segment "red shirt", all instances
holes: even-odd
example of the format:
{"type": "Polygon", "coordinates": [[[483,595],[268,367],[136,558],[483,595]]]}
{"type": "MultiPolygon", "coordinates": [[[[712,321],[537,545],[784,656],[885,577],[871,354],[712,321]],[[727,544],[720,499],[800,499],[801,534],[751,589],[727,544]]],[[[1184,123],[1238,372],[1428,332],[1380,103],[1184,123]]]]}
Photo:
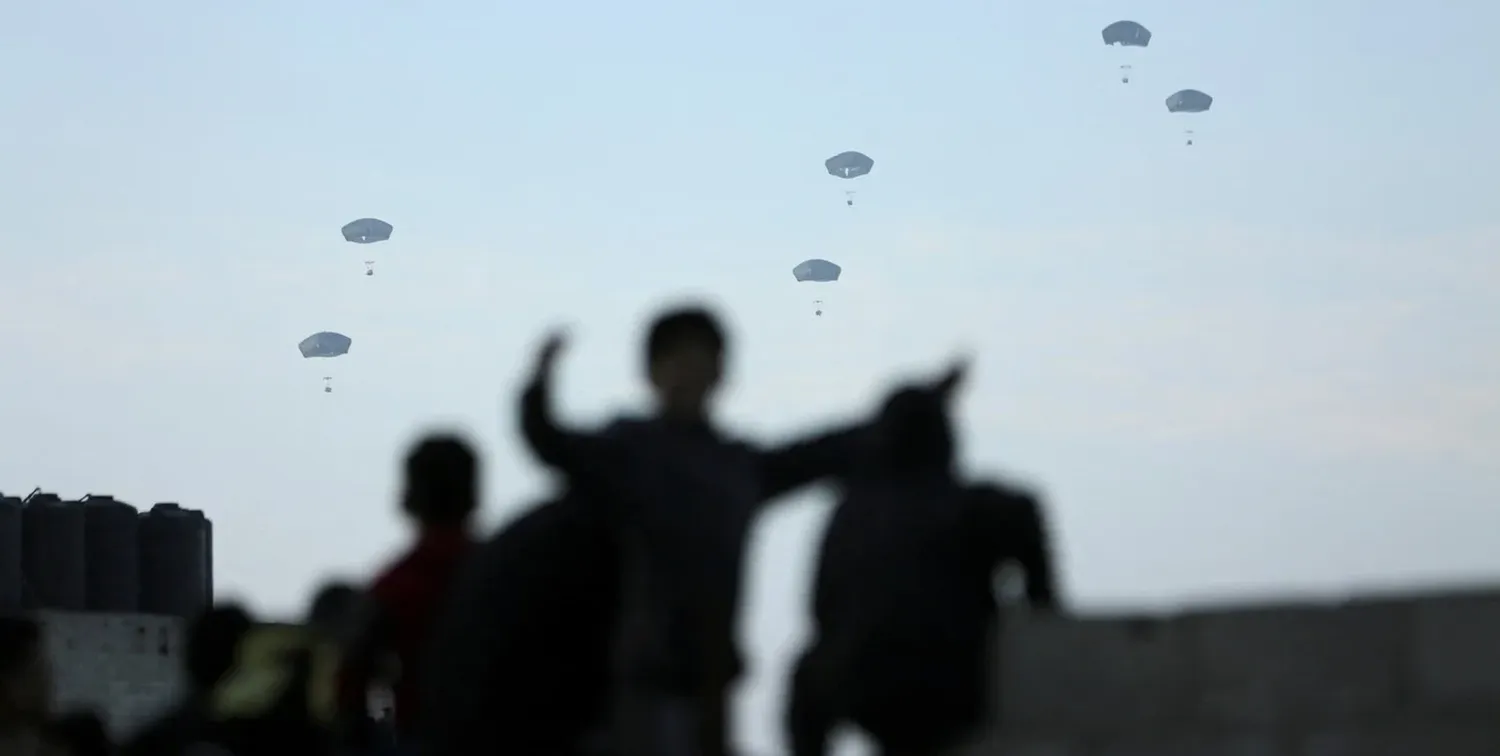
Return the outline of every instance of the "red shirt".
{"type": "Polygon", "coordinates": [[[401,674],[393,688],[397,731],[407,731],[415,721],[417,702],[417,671],[421,666],[421,656],[449,588],[474,542],[465,530],[458,528],[444,528],[425,531],[412,548],[383,571],[370,587],[370,596],[377,604],[389,628],[388,647],[400,662],[401,674]]]}

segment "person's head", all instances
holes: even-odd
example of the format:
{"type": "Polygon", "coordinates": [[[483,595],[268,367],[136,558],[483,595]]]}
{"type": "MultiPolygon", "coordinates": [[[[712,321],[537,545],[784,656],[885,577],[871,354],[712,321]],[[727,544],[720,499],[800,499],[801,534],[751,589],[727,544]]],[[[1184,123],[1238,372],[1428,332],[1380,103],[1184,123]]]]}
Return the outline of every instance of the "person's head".
{"type": "Polygon", "coordinates": [[[468,442],[454,435],[439,434],[425,437],[416,444],[405,460],[405,488],[402,504],[403,510],[423,527],[463,526],[478,508],[478,464],[476,455],[468,442]]]}
{"type": "Polygon", "coordinates": [[[195,618],[188,629],[183,662],[189,687],[196,694],[203,694],[211,690],[234,667],[239,643],[253,627],[254,621],[246,610],[235,604],[221,604],[210,608],[195,618]]]}
{"type": "Polygon", "coordinates": [[[317,631],[331,638],[342,638],[349,634],[352,625],[355,621],[363,594],[354,584],[344,581],[331,581],[324,584],[315,594],[307,614],[306,622],[317,631]]]}
{"type": "Polygon", "coordinates": [[[948,471],[954,459],[955,439],[944,391],[913,387],[899,390],[888,399],[876,424],[878,456],[885,469],[901,471],[948,471]]]}
{"type": "Polygon", "coordinates": [[[667,415],[682,417],[699,417],[706,413],[707,403],[722,380],[724,355],[727,347],[725,333],[717,317],[704,307],[687,307],[664,312],[653,321],[648,332],[646,348],[646,369],[659,411],[667,415]]]}
{"type": "Polygon", "coordinates": [[[38,724],[45,718],[50,704],[51,692],[50,668],[46,658],[41,628],[33,619],[16,616],[0,617],[0,726],[9,727],[38,724]]]}

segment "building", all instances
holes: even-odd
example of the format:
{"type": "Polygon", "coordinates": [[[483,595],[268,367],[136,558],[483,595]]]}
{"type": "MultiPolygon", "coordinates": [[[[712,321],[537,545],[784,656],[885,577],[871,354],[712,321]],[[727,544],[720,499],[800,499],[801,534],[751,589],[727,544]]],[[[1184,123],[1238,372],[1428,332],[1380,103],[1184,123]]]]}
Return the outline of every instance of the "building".
{"type": "Polygon", "coordinates": [[[131,733],[176,701],[181,689],[182,646],[184,639],[184,620],[160,615],[41,611],[36,614],[42,624],[54,676],[55,705],[59,711],[86,709],[99,713],[115,736],[131,733]]]}
{"type": "Polygon", "coordinates": [[[101,714],[116,734],[130,731],[174,699],[178,691],[185,621],[212,603],[212,522],[201,512],[170,503],[155,504],[143,512],[108,495],[85,495],[73,501],[38,489],[23,497],[0,496],[0,610],[33,612],[43,625],[56,679],[57,704],[63,709],[90,708],[101,714]]]}

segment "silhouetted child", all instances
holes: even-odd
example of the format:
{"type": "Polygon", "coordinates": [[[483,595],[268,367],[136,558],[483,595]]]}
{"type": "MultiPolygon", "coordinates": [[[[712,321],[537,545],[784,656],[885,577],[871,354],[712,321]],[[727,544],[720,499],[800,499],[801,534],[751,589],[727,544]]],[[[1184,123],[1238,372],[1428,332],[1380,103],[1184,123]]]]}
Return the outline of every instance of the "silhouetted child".
{"type": "Polygon", "coordinates": [[[562,339],[555,336],[541,349],[534,378],[524,393],[521,410],[523,435],[540,460],[564,474],[580,499],[605,508],[625,550],[627,583],[621,653],[631,702],[641,711],[621,715],[622,723],[637,727],[621,735],[630,756],[719,756],[726,751],[726,691],[742,669],[734,637],[745,547],[750,526],[764,503],[817,479],[844,471],[860,440],[858,428],[847,428],[776,449],[763,450],[723,434],[712,421],[710,405],[721,381],[727,343],[718,319],[705,309],[689,308],[665,312],[650,325],[643,362],[657,406],[650,417],[619,420],[599,434],[563,430],[551,419],[548,388],[562,339]]]}
{"type": "Polygon", "coordinates": [[[952,384],[934,390],[912,389],[899,392],[886,406],[877,425],[872,455],[847,482],[847,489],[825,532],[814,585],[815,641],[796,665],[786,721],[795,756],[824,756],[831,728],[842,722],[855,723],[873,737],[886,756],[938,753],[965,740],[983,721],[990,675],[989,648],[997,612],[993,578],[1002,564],[1017,563],[1025,573],[1028,601],[1039,608],[1051,609],[1056,600],[1052,567],[1038,501],[1028,491],[994,484],[966,485],[954,472],[954,434],[945,404],[952,384]]]}
{"type": "Polygon", "coordinates": [[[455,436],[439,435],[422,439],[406,458],[402,509],[416,524],[416,539],[411,548],[380,573],[369,588],[355,640],[349,645],[339,687],[341,716],[354,739],[375,734],[365,729],[369,691],[374,684],[390,684],[395,703],[394,723],[398,739],[409,740],[420,712],[418,681],[433,624],[443,608],[446,596],[472,547],[471,522],[479,503],[479,472],[477,459],[469,443],[455,436]]]}
{"type": "Polygon", "coordinates": [[[321,585],[315,593],[306,613],[306,623],[328,639],[338,641],[347,640],[357,628],[355,624],[363,599],[362,591],[353,584],[342,580],[332,580],[321,585]]]}

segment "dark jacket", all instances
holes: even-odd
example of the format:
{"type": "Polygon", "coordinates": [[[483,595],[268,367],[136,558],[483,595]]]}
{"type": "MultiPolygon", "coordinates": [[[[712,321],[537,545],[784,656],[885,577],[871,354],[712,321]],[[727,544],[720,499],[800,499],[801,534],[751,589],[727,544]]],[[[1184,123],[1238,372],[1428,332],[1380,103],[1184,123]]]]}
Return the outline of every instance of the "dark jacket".
{"type": "Polygon", "coordinates": [[[888,749],[937,748],[979,721],[988,677],[985,661],[998,607],[993,588],[997,568],[1014,561],[1026,574],[1029,600],[1046,607],[1055,601],[1050,555],[1036,496],[1019,488],[993,484],[967,485],[954,474],[952,430],[943,404],[936,395],[900,391],[881,414],[869,455],[845,482],[846,490],[826,529],[815,575],[812,608],[817,638],[795,673],[791,727],[799,753],[820,752],[825,731],[841,719],[856,722],[888,749]]]}
{"type": "Polygon", "coordinates": [[[916,387],[896,392],[882,410],[862,458],[844,482],[845,492],[825,531],[814,582],[813,615],[820,629],[840,629],[852,623],[886,627],[888,632],[936,632],[939,625],[986,620],[997,610],[992,584],[997,568],[1012,562],[1025,573],[1028,601],[1050,608],[1055,601],[1053,568],[1040,503],[1034,493],[1019,487],[994,483],[966,484],[954,470],[955,443],[951,420],[941,394],[916,387]],[[930,613],[907,610],[926,606],[950,621],[926,620],[930,613]]]}
{"type": "Polygon", "coordinates": [[[563,430],[552,419],[544,386],[534,385],[524,392],[521,411],[523,435],[538,458],[563,474],[584,500],[600,507],[620,536],[627,565],[625,636],[639,642],[622,650],[629,674],[641,683],[667,693],[690,695],[708,686],[727,686],[742,666],[734,638],[746,541],[752,523],[764,503],[803,485],[846,470],[861,434],[853,428],[820,435],[810,440],[767,451],[722,435],[709,425],[684,426],[658,419],[620,420],[599,434],[563,430]]]}
{"type": "Polygon", "coordinates": [[[814,582],[813,613],[820,637],[858,635],[865,644],[910,642],[925,645],[941,637],[953,642],[979,640],[998,609],[993,580],[998,569],[1012,562],[1025,574],[1028,602],[1049,609],[1056,601],[1051,557],[1037,499],[1026,490],[993,484],[968,485],[941,478],[855,482],[838,506],[826,530],[814,582]]]}
{"type": "Polygon", "coordinates": [[[489,743],[494,752],[552,755],[576,752],[581,740],[606,721],[611,686],[611,652],[618,616],[621,563],[615,538],[596,510],[571,499],[539,505],[512,521],[478,547],[454,587],[450,603],[434,631],[422,687],[423,713],[418,729],[432,756],[472,753],[476,743],[489,743]]]}

